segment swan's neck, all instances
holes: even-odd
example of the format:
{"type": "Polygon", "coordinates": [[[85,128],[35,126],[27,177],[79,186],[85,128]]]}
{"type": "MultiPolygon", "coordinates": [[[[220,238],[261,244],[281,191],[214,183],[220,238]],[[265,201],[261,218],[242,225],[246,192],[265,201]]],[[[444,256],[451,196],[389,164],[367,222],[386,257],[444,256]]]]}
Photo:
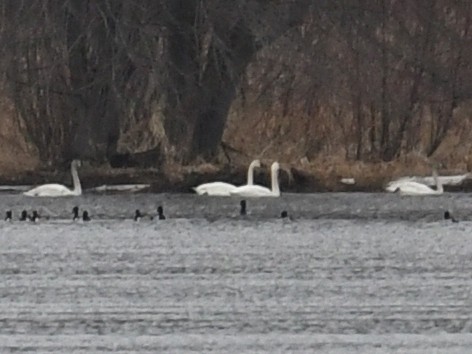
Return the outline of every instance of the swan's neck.
{"type": "Polygon", "coordinates": [[[247,185],[253,185],[254,181],[253,179],[254,163],[251,163],[248,169],[247,176],[247,185]]]}
{"type": "Polygon", "coordinates": [[[279,195],[280,193],[279,185],[278,180],[278,168],[274,168],[271,172],[271,179],[272,193],[275,195],[279,195]]]}
{"type": "Polygon", "coordinates": [[[438,193],[443,193],[444,189],[443,191],[443,186],[436,177],[436,189],[438,193]]]}
{"type": "Polygon", "coordinates": [[[77,169],[75,164],[72,164],[71,168],[71,172],[73,181],[73,188],[72,192],[76,195],[80,195],[82,192],[81,185],[78,174],[77,169]]]}

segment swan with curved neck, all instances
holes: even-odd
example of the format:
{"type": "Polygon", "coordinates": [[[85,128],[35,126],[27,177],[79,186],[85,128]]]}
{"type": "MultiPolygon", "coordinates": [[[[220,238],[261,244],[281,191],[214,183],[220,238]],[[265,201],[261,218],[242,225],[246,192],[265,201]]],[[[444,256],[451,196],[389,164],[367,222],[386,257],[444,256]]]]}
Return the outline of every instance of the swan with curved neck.
{"type": "MultiPolygon", "coordinates": [[[[198,186],[193,188],[195,192],[199,195],[220,196],[230,196],[232,191],[237,187],[231,183],[221,182],[213,182],[202,184],[198,186]]],[[[261,165],[259,160],[253,160],[249,166],[247,174],[247,185],[253,185],[254,172],[254,168],[262,166],[261,165]]]]}
{"type": "Polygon", "coordinates": [[[71,171],[73,183],[73,190],[63,185],[59,184],[45,184],[34,188],[22,194],[33,197],[49,197],[72,196],[78,196],[82,194],[82,190],[79,178],[77,171],[77,168],[81,166],[80,161],[74,160],[71,164],[71,171]]]}
{"type": "Polygon", "coordinates": [[[436,186],[436,190],[422,183],[411,181],[405,181],[398,183],[394,191],[397,192],[401,195],[413,196],[428,195],[440,195],[444,193],[443,187],[438,178],[436,170],[433,170],[433,176],[436,186]]]}
{"type": "Polygon", "coordinates": [[[278,162],[274,162],[271,167],[271,189],[263,186],[257,185],[247,185],[238,187],[230,193],[234,195],[245,197],[280,197],[280,190],[278,180],[278,173],[280,166],[278,162]]]}

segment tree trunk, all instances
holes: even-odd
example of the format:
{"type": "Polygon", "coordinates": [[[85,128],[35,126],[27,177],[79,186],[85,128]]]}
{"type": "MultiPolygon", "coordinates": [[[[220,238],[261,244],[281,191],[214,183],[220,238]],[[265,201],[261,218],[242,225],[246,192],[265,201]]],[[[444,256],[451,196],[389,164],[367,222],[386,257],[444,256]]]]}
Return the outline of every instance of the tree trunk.
{"type": "Polygon", "coordinates": [[[113,39],[114,23],[112,18],[107,19],[106,26],[102,23],[98,28],[94,28],[93,38],[88,33],[85,25],[93,10],[88,3],[81,0],[71,0],[67,21],[67,44],[69,56],[70,84],[73,97],[73,105],[75,109],[70,118],[72,139],[66,153],[68,158],[79,157],[102,161],[115,152],[119,135],[119,119],[120,115],[114,101],[114,97],[111,91],[112,77],[113,39]]]}
{"type": "MultiPolygon", "coordinates": [[[[190,33],[171,27],[169,38],[169,61],[173,64],[170,68],[169,81],[167,88],[165,114],[165,127],[167,136],[171,144],[179,149],[178,156],[187,162],[199,156],[209,159],[213,158],[218,150],[231,104],[236,94],[236,89],[241,77],[256,49],[252,32],[240,21],[236,26],[228,30],[228,33],[219,32],[214,28],[212,33],[190,33]],[[197,42],[196,37],[201,38],[205,36],[211,36],[210,42],[205,49],[202,44],[197,42]],[[203,56],[207,56],[204,63],[197,61],[203,56]]],[[[190,26],[196,16],[196,8],[191,6],[183,7],[181,3],[176,5],[172,12],[177,22],[173,25],[181,27],[190,26]]]]}
{"type": "MultiPolygon", "coordinates": [[[[234,1],[221,2],[214,12],[202,9],[202,3],[194,0],[174,0],[167,8],[169,16],[167,43],[169,56],[168,81],[165,88],[166,92],[164,115],[164,126],[169,143],[177,150],[175,155],[187,163],[199,156],[208,159],[214,158],[220,145],[230,107],[235,97],[239,83],[251,59],[261,46],[260,39],[256,39],[251,26],[251,17],[253,13],[246,13],[234,1]]],[[[283,4],[284,17],[279,19],[279,23],[270,23],[274,28],[264,44],[274,40],[289,28],[295,26],[303,17],[303,8],[307,8],[309,2],[301,1],[295,4],[283,4]]],[[[255,2],[256,6],[267,6],[265,2],[255,2]]]]}

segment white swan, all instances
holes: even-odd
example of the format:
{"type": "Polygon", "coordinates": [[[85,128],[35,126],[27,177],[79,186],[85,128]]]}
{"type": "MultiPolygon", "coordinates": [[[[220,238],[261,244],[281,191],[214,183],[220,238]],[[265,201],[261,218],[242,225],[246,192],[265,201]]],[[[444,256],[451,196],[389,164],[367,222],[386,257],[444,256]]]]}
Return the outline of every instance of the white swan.
{"type": "Polygon", "coordinates": [[[401,181],[397,181],[393,184],[389,185],[390,188],[395,187],[395,192],[399,192],[402,195],[416,196],[421,195],[438,195],[443,194],[444,190],[443,191],[443,186],[438,179],[437,172],[433,169],[433,177],[436,183],[436,190],[422,183],[407,180],[401,181]]]}
{"type": "Polygon", "coordinates": [[[247,185],[238,187],[231,191],[231,195],[239,196],[244,197],[266,197],[264,196],[278,197],[280,196],[280,192],[278,180],[278,172],[280,167],[278,162],[274,162],[271,167],[271,185],[272,189],[263,186],[255,185],[247,185]]]}
{"type": "Polygon", "coordinates": [[[71,171],[73,182],[73,189],[70,189],[63,185],[59,184],[45,184],[34,188],[30,190],[23,193],[24,195],[34,197],[49,197],[72,196],[78,196],[82,194],[82,190],[80,182],[77,171],[77,167],[80,167],[81,163],[77,160],[73,160],[71,164],[71,171]]]}
{"type": "MultiPolygon", "coordinates": [[[[396,180],[389,182],[386,187],[385,190],[389,192],[395,192],[398,185],[404,183],[405,181],[409,181],[416,182],[424,184],[428,186],[435,186],[436,184],[434,177],[430,176],[423,177],[413,176],[408,177],[402,177],[396,180]]],[[[452,186],[459,185],[467,179],[471,179],[472,175],[468,173],[462,175],[440,176],[436,177],[442,185],[450,185],[452,186]]]]}
{"type": "MultiPolygon", "coordinates": [[[[223,182],[211,182],[209,183],[205,183],[193,188],[194,191],[199,195],[222,196],[230,196],[232,191],[237,187],[229,183],[223,182]]],[[[260,160],[253,160],[249,166],[247,174],[247,185],[253,185],[253,174],[254,168],[261,166],[260,160]]]]}

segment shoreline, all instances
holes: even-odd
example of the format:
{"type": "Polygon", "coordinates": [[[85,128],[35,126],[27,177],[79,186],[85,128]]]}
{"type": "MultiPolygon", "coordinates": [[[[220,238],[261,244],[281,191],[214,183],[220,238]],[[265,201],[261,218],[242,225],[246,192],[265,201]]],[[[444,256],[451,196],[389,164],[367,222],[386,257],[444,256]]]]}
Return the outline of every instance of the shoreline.
{"type": "MultiPolygon", "coordinates": [[[[229,170],[225,168],[217,168],[210,171],[191,168],[173,172],[159,171],[155,169],[140,169],[130,168],[126,169],[88,168],[79,173],[83,189],[89,189],[104,185],[149,184],[150,187],[133,193],[143,193],[147,192],[158,193],[193,193],[192,188],[200,184],[213,181],[223,181],[238,185],[242,185],[246,183],[247,170],[240,168],[229,170]]],[[[341,177],[331,178],[324,178],[315,172],[305,169],[291,168],[280,172],[279,179],[282,192],[295,193],[357,192],[369,192],[374,193],[385,192],[384,186],[388,181],[385,177],[372,175],[367,178],[354,178],[356,182],[352,184],[345,184],[341,182],[341,177]]],[[[0,186],[16,186],[29,185],[34,186],[47,183],[60,183],[68,186],[72,185],[69,171],[26,171],[15,175],[0,175],[0,186]]],[[[472,192],[472,179],[466,179],[463,183],[456,185],[445,185],[445,192],[472,192]]],[[[270,186],[270,177],[266,171],[254,171],[254,183],[263,185],[270,186]]],[[[116,193],[111,190],[105,193],[116,193]]]]}

